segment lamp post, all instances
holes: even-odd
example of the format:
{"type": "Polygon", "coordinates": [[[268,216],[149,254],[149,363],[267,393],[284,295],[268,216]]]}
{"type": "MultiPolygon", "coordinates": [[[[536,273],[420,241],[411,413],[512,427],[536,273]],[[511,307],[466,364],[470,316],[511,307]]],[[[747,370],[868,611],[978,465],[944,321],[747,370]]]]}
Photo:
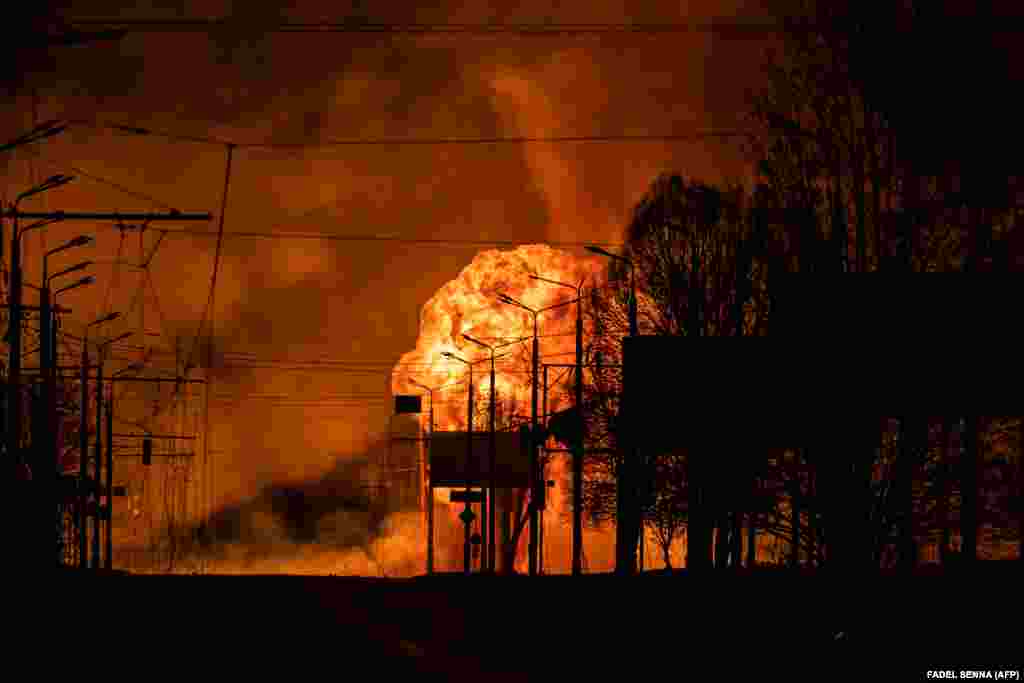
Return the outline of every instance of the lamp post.
{"type": "Polygon", "coordinates": [[[498,345],[489,345],[467,334],[462,334],[465,339],[490,351],[490,396],[489,415],[488,496],[489,503],[486,535],[489,540],[487,547],[487,569],[493,573],[496,569],[496,505],[497,501],[496,466],[496,428],[495,419],[496,415],[495,392],[495,352],[502,347],[520,343],[522,339],[498,345]]]}
{"type": "Polygon", "coordinates": [[[606,257],[626,263],[629,267],[630,273],[630,287],[629,316],[630,336],[638,336],[637,295],[636,297],[635,267],[633,261],[627,257],[611,253],[597,246],[585,246],[586,250],[606,257]]]}
{"type": "Polygon", "coordinates": [[[533,322],[532,371],[531,414],[530,477],[531,481],[530,506],[529,575],[534,576],[537,572],[538,529],[539,495],[541,482],[537,455],[538,409],[539,344],[538,331],[538,317],[541,313],[574,303],[575,300],[564,301],[539,309],[534,309],[501,292],[497,298],[503,303],[521,308],[531,314],[533,322]]]}
{"type": "Polygon", "coordinates": [[[42,286],[39,291],[40,305],[40,331],[41,367],[47,394],[45,402],[48,421],[54,409],[56,372],[56,353],[53,299],[50,282],[58,277],[87,268],[93,262],[85,261],[66,268],[49,276],[48,265],[48,257],[65,250],[90,244],[93,238],[87,236],[79,236],[60,246],[45,252],[42,261],[42,286]]]}
{"type": "Polygon", "coordinates": [[[472,460],[473,408],[473,363],[466,360],[450,352],[442,352],[443,357],[461,362],[468,366],[469,372],[468,407],[467,420],[468,424],[467,431],[467,442],[466,479],[464,511],[461,515],[465,529],[464,552],[464,572],[469,575],[471,564],[471,548],[470,529],[473,518],[469,500],[470,488],[470,471],[472,460]]]}
{"type": "MultiPolygon", "coordinates": [[[[80,474],[82,498],[80,504],[83,511],[82,523],[80,527],[80,556],[82,568],[90,567],[87,539],[86,489],[94,493],[97,509],[94,516],[98,515],[99,495],[98,483],[99,479],[99,461],[98,452],[93,480],[88,477],[88,393],[87,389],[89,360],[88,349],[89,328],[117,319],[120,313],[112,312],[87,324],[83,335],[80,374],[81,389],[80,394],[80,474]]],[[[93,545],[98,556],[98,516],[94,528],[97,535],[93,545]]],[[[98,557],[93,556],[91,565],[98,566],[98,557]]],[[[97,413],[99,410],[99,403],[97,403],[97,413]]]]}
{"type": "MultiPolygon", "coordinates": [[[[428,480],[426,508],[427,516],[427,574],[433,574],[434,562],[434,544],[433,533],[434,497],[433,486],[428,474],[425,478],[428,480]]],[[[410,383],[427,391],[429,395],[429,422],[428,433],[429,437],[427,458],[428,462],[431,454],[434,423],[433,396],[434,389],[410,378],[410,383]]]]}
{"type": "MultiPolygon", "coordinates": [[[[85,534],[84,493],[80,493],[76,516],[76,528],[80,530],[79,563],[80,568],[85,568],[84,560],[85,534]]],[[[58,295],[81,286],[92,284],[96,279],[92,276],[86,276],[71,284],[58,289],[53,294],[53,307],[57,309],[58,295]]],[[[85,449],[80,460],[79,488],[80,492],[85,481],[85,449]]],[[[57,353],[57,325],[53,325],[50,347],[55,360],[57,353]]],[[[82,397],[85,398],[85,370],[83,370],[82,391],[82,397]]],[[[81,424],[85,425],[85,404],[83,400],[82,405],[82,419],[81,424]]],[[[56,359],[52,366],[54,374],[56,373],[56,359]]]]}
{"type": "MultiPolygon", "coordinates": [[[[112,559],[113,555],[112,545],[113,499],[113,416],[114,411],[112,386],[110,396],[106,402],[106,478],[107,500],[107,511],[105,543],[105,569],[109,571],[113,569],[112,559]]],[[[129,372],[137,372],[144,367],[142,362],[135,362],[116,372],[111,377],[111,381],[129,372]]],[[[131,333],[125,333],[120,338],[128,337],[131,333]]]]}
{"type": "MultiPolygon", "coordinates": [[[[632,573],[635,569],[635,549],[643,534],[642,511],[632,472],[632,466],[637,454],[634,443],[627,446],[622,468],[617,479],[617,517],[619,521],[616,526],[616,571],[620,573],[632,573]]],[[[637,304],[635,277],[635,267],[633,261],[626,257],[614,254],[596,246],[585,246],[586,250],[628,264],[630,271],[629,324],[631,337],[638,337],[637,304]]],[[[624,416],[620,410],[620,423],[624,416]]],[[[642,553],[642,542],[640,546],[642,553]]]]}
{"type": "MultiPolygon", "coordinates": [[[[97,486],[99,487],[100,472],[105,470],[105,480],[104,487],[107,500],[106,514],[111,512],[112,492],[112,451],[108,449],[106,466],[101,465],[103,456],[102,443],[102,428],[103,408],[105,401],[103,394],[103,371],[106,352],[112,344],[132,336],[133,332],[126,332],[97,344],[97,377],[96,398],[97,404],[96,421],[95,451],[97,478],[97,486]]],[[[93,546],[98,568],[100,557],[100,534],[104,515],[100,514],[101,509],[100,504],[101,498],[98,492],[97,497],[97,511],[93,546]]],[[[110,533],[111,514],[107,521],[107,533],[110,533]]],[[[106,557],[106,565],[110,566],[110,558],[106,557]]]]}
{"type": "MultiPolygon", "coordinates": [[[[63,270],[51,276],[48,275],[48,257],[67,249],[89,244],[93,238],[86,236],[79,236],[58,247],[45,252],[42,259],[43,269],[42,286],[39,291],[40,329],[40,366],[43,384],[41,434],[45,444],[40,444],[36,451],[41,473],[53,471],[56,475],[56,464],[59,445],[56,439],[57,432],[56,401],[56,338],[51,293],[49,284],[51,279],[87,267],[90,262],[84,262],[63,270]]],[[[60,509],[50,491],[44,491],[44,500],[54,502],[53,508],[59,526],[60,509]]],[[[49,479],[49,474],[43,474],[49,479]]]]}
{"type": "MultiPolygon", "coordinates": [[[[44,368],[49,367],[51,376],[55,379],[57,347],[56,340],[56,295],[84,285],[91,284],[96,280],[91,276],[83,277],[71,284],[53,291],[51,283],[61,276],[82,270],[92,265],[93,261],[84,261],[64,269],[52,275],[45,276],[43,280],[43,286],[40,290],[41,325],[43,357],[41,363],[44,368]]],[[[46,260],[44,256],[44,274],[46,271],[46,260]]]]}
{"type": "Polygon", "coordinates": [[[466,334],[462,334],[465,339],[490,351],[489,443],[488,454],[488,489],[487,498],[489,502],[488,517],[484,522],[488,543],[485,563],[489,571],[495,571],[495,518],[496,496],[496,474],[495,397],[495,381],[494,348],[466,334]]]}
{"type": "Polygon", "coordinates": [[[573,458],[573,515],[572,574],[579,576],[582,572],[582,509],[583,463],[584,452],[582,440],[582,426],[583,422],[582,403],[583,376],[582,372],[583,341],[582,296],[584,279],[576,285],[569,284],[535,275],[530,275],[533,279],[576,290],[577,296],[576,340],[576,361],[574,391],[575,404],[581,429],[576,443],[572,444],[573,458]]]}
{"type": "MultiPolygon", "coordinates": [[[[26,232],[56,222],[56,218],[38,221],[23,229],[19,228],[17,212],[19,203],[28,198],[70,182],[74,178],[55,174],[39,185],[17,195],[12,207],[11,269],[10,273],[8,341],[9,345],[8,386],[10,399],[8,405],[7,451],[9,464],[15,466],[24,462],[24,455],[21,451],[22,421],[21,369],[22,279],[20,239],[26,232]]],[[[56,499],[53,493],[54,478],[38,472],[33,477],[35,488],[44,488],[33,497],[47,506],[56,499]]],[[[47,539],[52,539],[52,531],[49,527],[51,517],[48,513],[39,517],[40,524],[46,523],[46,533],[36,533],[34,523],[29,528],[26,540],[37,538],[39,543],[48,543],[47,539]]],[[[20,543],[17,552],[29,551],[32,564],[46,562],[51,556],[51,549],[43,550],[37,555],[34,542],[29,549],[20,543]]],[[[31,517],[34,522],[37,516],[33,513],[31,517]]]]}
{"type": "Polygon", "coordinates": [[[53,294],[55,301],[57,295],[64,292],[86,285],[93,284],[95,281],[95,277],[91,276],[86,276],[78,280],[71,284],[58,289],[53,294]]]}

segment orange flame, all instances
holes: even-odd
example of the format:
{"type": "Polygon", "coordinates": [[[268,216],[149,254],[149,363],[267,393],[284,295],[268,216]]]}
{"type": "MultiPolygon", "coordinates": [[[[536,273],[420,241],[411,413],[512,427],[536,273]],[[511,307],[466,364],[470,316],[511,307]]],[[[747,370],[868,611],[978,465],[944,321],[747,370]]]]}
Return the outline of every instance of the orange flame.
{"type": "MultiPolygon", "coordinates": [[[[434,389],[435,430],[465,430],[467,414],[466,382],[469,372],[465,363],[443,357],[446,351],[477,365],[474,369],[474,405],[486,407],[490,392],[489,365],[490,352],[463,338],[464,333],[495,346],[518,339],[526,339],[522,347],[511,343],[496,354],[513,353],[496,363],[495,388],[505,406],[509,406],[517,415],[530,416],[531,404],[529,345],[534,332],[532,315],[523,309],[499,302],[497,295],[503,293],[536,310],[577,298],[573,289],[530,278],[534,275],[572,285],[590,285],[606,265],[598,259],[580,258],[544,245],[524,245],[510,251],[490,250],[480,252],[455,280],[448,282],[423,307],[417,348],[403,355],[393,373],[392,390],[395,394],[423,394],[423,390],[410,380],[434,389]]],[[[576,305],[568,305],[541,314],[538,321],[540,363],[574,363],[576,305]]],[[[557,482],[550,494],[548,510],[558,519],[568,509],[566,492],[559,487],[565,463],[554,462],[548,476],[557,482]]],[[[547,413],[566,408],[569,402],[566,385],[550,386],[558,372],[551,372],[547,413]]],[[[555,552],[568,545],[568,531],[551,523],[545,543],[555,552]]],[[[437,501],[448,502],[447,491],[437,490],[437,501]]],[[[450,507],[451,521],[457,520],[458,506],[450,507]]]]}
{"type": "MultiPolygon", "coordinates": [[[[442,353],[451,352],[470,362],[489,359],[489,352],[463,338],[464,333],[494,345],[514,340],[531,338],[533,334],[532,316],[523,309],[498,302],[497,295],[503,293],[535,309],[574,299],[575,291],[530,278],[532,274],[569,284],[591,279],[601,271],[602,262],[592,259],[580,259],[544,245],[527,245],[511,251],[489,250],[479,253],[457,278],[446,284],[424,306],[416,349],[403,355],[393,376],[392,389],[394,393],[423,393],[410,379],[432,388],[451,387],[468,377],[466,364],[444,358],[442,353]]],[[[540,351],[543,363],[573,363],[575,306],[566,306],[541,315],[539,319],[540,351]]],[[[504,362],[496,365],[495,389],[520,407],[529,407],[530,390],[527,376],[522,375],[530,368],[504,362]]],[[[436,428],[443,430],[463,428],[466,423],[466,402],[441,399],[435,412],[436,428]]],[[[489,391],[488,364],[482,363],[474,375],[477,396],[486,397],[489,391]]],[[[517,348],[513,345],[499,351],[499,355],[517,348]]]]}

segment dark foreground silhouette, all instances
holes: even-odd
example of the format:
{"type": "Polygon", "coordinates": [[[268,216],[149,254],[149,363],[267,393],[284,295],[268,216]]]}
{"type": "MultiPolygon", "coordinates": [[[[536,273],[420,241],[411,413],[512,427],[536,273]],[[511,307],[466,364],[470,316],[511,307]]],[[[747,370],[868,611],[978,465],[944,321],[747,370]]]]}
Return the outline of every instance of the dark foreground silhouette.
{"type": "MultiPolygon", "coordinates": [[[[692,577],[682,572],[647,574],[639,577],[591,576],[502,577],[446,575],[399,580],[342,577],[84,576],[62,571],[54,593],[65,616],[59,664],[73,667],[82,655],[95,661],[141,661],[139,675],[152,671],[202,677],[289,673],[289,677],[313,673],[350,678],[431,674],[431,680],[609,680],[617,672],[630,678],[671,675],[674,680],[736,680],[737,674],[784,674],[788,679],[845,680],[855,672],[876,680],[921,680],[929,669],[1021,667],[1023,657],[1014,623],[1020,611],[1019,562],[983,563],[970,577],[923,572],[913,577],[873,576],[850,581],[774,570],[692,577]]],[[[116,679],[126,671],[119,663],[116,679]]]]}

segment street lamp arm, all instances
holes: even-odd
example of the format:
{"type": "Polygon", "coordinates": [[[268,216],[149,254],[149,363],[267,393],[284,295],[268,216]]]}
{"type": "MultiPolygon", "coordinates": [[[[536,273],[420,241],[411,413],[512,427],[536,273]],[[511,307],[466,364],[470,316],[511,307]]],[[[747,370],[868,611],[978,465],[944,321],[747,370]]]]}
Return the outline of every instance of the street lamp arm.
{"type": "Polygon", "coordinates": [[[538,312],[536,310],[522,303],[503,293],[498,294],[498,299],[504,303],[516,306],[535,314],[538,312]]]}
{"type": "Polygon", "coordinates": [[[16,197],[15,201],[15,205],[27,198],[66,184],[74,180],[74,176],[67,176],[59,174],[50,177],[39,185],[23,192],[16,197]]]}
{"type": "Polygon", "coordinates": [[[467,340],[471,342],[489,350],[493,353],[495,348],[491,345],[485,343],[467,334],[461,335],[467,340]]]}
{"type": "Polygon", "coordinates": [[[517,344],[520,344],[533,338],[531,337],[520,337],[520,338],[497,345],[493,348],[498,349],[517,344]]]}
{"type": "Polygon", "coordinates": [[[70,266],[52,275],[49,275],[46,280],[46,286],[48,286],[51,281],[61,276],[87,268],[92,265],[92,261],[86,261],[70,266]]]}
{"type": "Polygon", "coordinates": [[[87,328],[105,323],[117,319],[121,313],[115,311],[108,314],[102,317],[87,324],[87,328]]]}
{"type": "Polygon", "coordinates": [[[95,278],[92,276],[86,276],[71,284],[61,288],[55,291],[54,296],[63,292],[85,285],[92,284],[95,282],[95,278]]]}
{"type": "Polygon", "coordinates": [[[105,348],[117,342],[125,339],[130,337],[134,334],[130,331],[121,334],[113,338],[109,339],[97,344],[98,348],[105,348]]]}
{"type": "Polygon", "coordinates": [[[576,288],[575,286],[570,284],[554,280],[540,276],[536,275],[531,275],[530,278],[532,279],[541,281],[556,285],[562,286],[570,288],[576,288]]]}
{"type": "Polygon", "coordinates": [[[451,359],[456,360],[465,364],[470,365],[472,364],[470,362],[452,353],[445,351],[447,352],[442,352],[442,356],[451,359]]]}
{"type": "MultiPolygon", "coordinates": [[[[90,244],[93,240],[92,236],[80,235],[59,246],[45,252],[44,256],[48,257],[65,250],[90,244]]],[[[52,220],[48,221],[42,221],[42,224],[56,222],[56,220],[52,220]]]]}
{"type": "Polygon", "coordinates": [[[541,309],[537,312],[540,313],[572,304],[580,300],[579,298],[561,302],[541,309]]]}
{"type": "Polygon", "coordinates": [[[609,252],[599,247],[591,245],[589,245],[584,247],[586,250],[591,252],[615,259],[622,260],[628,262],[632,262],[626,257],[609,252]]]}

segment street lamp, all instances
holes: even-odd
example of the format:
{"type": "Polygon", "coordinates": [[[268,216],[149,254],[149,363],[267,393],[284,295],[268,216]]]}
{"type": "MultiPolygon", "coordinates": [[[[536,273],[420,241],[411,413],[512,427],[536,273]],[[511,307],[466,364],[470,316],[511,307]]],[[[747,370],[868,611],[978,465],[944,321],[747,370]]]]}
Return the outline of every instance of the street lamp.
{"type": "Polygon", "coordinates": [[[630,336],[638,336],[637,303],[635,277],[635,267],[633,261],[626,257],[609,252],[597,246],[585,246],[586,250],[612,259],[621,261],[629,265],[630,272],[630,290],[629,313],[630,336]]]}
{"type": "Polygon", "coordinates": [[[496,436],[495,413],[495,352],[502,347],[518,343],[524,340],[520,339],[500,345],[489,345],[467,334],[462,334],[465,339],[490,351],[490,395],[489,418],[489,445],[488,470],[489,474],[488,497],[489,501],[487,525],[487,535],[489,542],[487,549],[487,562],[489,570],[493,572],[496,568],[496,516],[495,512],[497,499],[496,487],[496,436]]]}
{"type": "Polygon", "coordinates": [[[490,392],[489,415],[488,484],[488,517],[484,522],[489,543],[487,547],[486,565],[489,570],[494,572],[495,566],[495,537],[496,476],[495,395],[495,369],[494,360],[495,348],[478,340],[467,334],[462,334],[465,339],[490,351],[490,392]]]}
{"type": "MultiPolygon", "coordinates": [[[[99,480],[100,466],[103,452],[101,434],[104,402],[103,393],[103,370],[105,357],[107,350],[112,344],[132,336],[133,332],[126,332],[97,344],[96,433],[95,443],[97,471],[97,484],[99,480]]],[[[105,486],[107,502],[106,529],[107,529],[106,546],[105,569],[112,569],[112,551],[111,528],[113,516],[112,511],[112,468],[113,462],[112,451],[108,442],[107,456],[105,467],[105,486]]],[[[100,555],[99,546],[101,515],[97,514],[93,546],[98,568],[100,555]]],[[[112,412],[108,401],[106,407],[108,427],[112,418],[112,412]]],[[[112,313],[105,317],[112,320],[120,316],[116,313],[112,313]]],[[[99,506],[100,496],[97,494],[97,513],[99,513],[99,506]]]]}
{"type": "MultiPolygon", "coordinates": [[[[432,483],[428,483],[426,507],[427,517],[427,575],[433,574],[434,556],[433,533],[434,523],[433,519],[434,511],[434,491],[432,483]]],[[[427,391],[429,396],[429,430],[427,455],[428,461],[432,453],[432,441],[434,425],[433,394],[435,389],[410,378],[410,383],[427,391]]]]}
{"type": "Polygon", "coordinates": [[[538,373],[539,354],[538,317],[541,313],[575,303],[576,300],[563,301],[540,309],[532,308],[503,293],[498,293],[498,299],[503,303],[521,308],[531,314],[533,321],[531,421],[531,445],[530,450],[531,490],[530,511],[529,573],[532,576],[537,574],[537,551],[539,530],[538,525],[538,507],[540,480],[536,452],[536,437],[538,429],[538,373]]]}
{"type": "Polygon", "coordinates": [[[44,252],[42,260],[42,286],[39,291],[40,339],[40,365],[43,383],[43,405],[41,430],[46,446],[41,446],[37,456],[41,461],[40,466],[47,472],[57,458],[58,445],[56,439],[57,430],[56,403],[56,328],[50,288],[50,281],[55,278],[88,267],[89,261],[76,264],[49,277],[48,258],[52,255],[68,249],[86,245],[92,242],[92,238],[87,236],[78,236],[59,246],[44,252]]]}
{"type": "MultiPolygon", "coordinates": [[[[582,429],[579,435],[579,442],[572,444],[573,458],[573,520],[572,575],[580,575],[582,571],[582,508],[583,460],[582,429]]],[[[583,421],[582,402],[583,375],[582,368],[583,344],[582,295],[584,278],[576,285],[570,284],[531,274],[531,279],[577,290],[576,349],[575,404],[581,426],[583,421]]]]}
{"type": "MultiPolygon", "coordinates": [[[[617,496],[618,518],[625,521],[629,515],[628,507],[634,507],[637,517],[641,563],[641,568],[643,561],[643,530],[642,507],[638,505],[634,506],[627,501],[627,496],[633,496],[639,493],[632,490],[632,478],[628,471],[632,466],[624,466],[622,472],[618,478],[619,491],[617,496]]],[[[625,262],[630,267],[630,290],[629,313],[630,337],[638,337],[637,303],[635,277],[635,265],[632,260],[626,257],[609,252],[596,246],[585,246],[587,251],[625,262]]],[[[632,572],[624,555],[624,550],[630,543],[628,536],[630,528],[627,524],[619,523],[617,527],[617,552],[616,564],[617,571],[627,571],[632,572]]],[[[632,458],[627,458],[626,463],[637,458],[635,451],[632,458]]]]}
{"type": "MultiPolygon", "coordinates": [[[[112,312],[87,324],[83,335],[80,374],[81,391],[80,452],[80,471],[82,498],[80,502],[84,511],[85,507],[85,493],[87,481],[90,490],[96,491],[97,509],[94,516],[93,568],[98,568],[99,543],[98,486],[100,471],[99,455],[98,448],[94,471],[94,479],[88,483],[88,431],[87,414],[88,394],[87,390],[88,380],[89,355],[88,354],[89,332],[91,328],[117,319],[121,315],[117,312],[112,312]]],[[[87,523],[84,514],[80,530],[80,558],[83,569],[88,566],[87,523]]],[[[97,401],[97,419],[99,419],[99,401],[97,401]]]]}
{"type": "Polygon", "coordinates": [[[470,472],[472,460],[473,408],[473,363],[447,351],[442,353],[443,357],[463,363],[469,368],[468,409],[467,419],[468,423],[467,432],[467,447],[465,501],[465,505],[462,517],[465,527],[464,554],[464,570],[465,574],[470,574],[471,554],[470,527],[472,520],[469,498],[470,490],[470,472]]]}
{"type": "MultiPolygon", "coordinates": [[[[61,293],[80,286],[93,283],[95,279],[91,275],[80,279],[70,285],[61,288],[51,293],[51,282],[65,275],[82,270],[92,265],[92,261],[84,261],[61,270],[51,275],[46,275],[47,269],[46,256],[69,247],[65,246],[51,251],[44,255],[43,264],[43,285],[40,290],[41,333],[45,343],[41,345],[44,351],[41,365],[55,371],[56,363],[56,326],[54,322],[54,310],[56,303],[56,296],[61,293]]],[[[81,242],[73,246],[79,246],[88,242],[81,242]]]]}
{"type": "Polygon", "coordinates": [[[26,144],[30,144],[58,134],[67,128],[68,124],[60,122],[59,120],[49,120],[36,126],[30,131],[0,146],[0,152],[4,152],[26,144]]]}
{"type": "Polygon", "coordinates": [[[15,211],[19,202],[25,199],[63,185],[68,183],[74,180],[74,176],[68,176],[61,174],[56,174],[48,178],[39,185],[34,187],[19,194],[15,200],[15,211]]]}
{"type": "Polygon", "coordinates": [[[54,280],[59,277],[88,268],[95,264],[90,259],[70,266],[59,271],[48,277],[47,282],[54,280]]]}
{"type": "Polygon", "coordinates": [[[45,267],[45,263],[47,258],[52,255],[68,249],[88,245],[93,242],[93,237],[86,235],[80,235],[70,240],[59,246],[49,250],[44,253],[44,267],[43,278],[45,281],[47,271],[45,267]]]}
{"type": "Polygon", "coordinates": [[[76,288],[82,286],[92,284],[96,281],[94,276],[86,276],[69,285],[65,286],[54,291],[53,296],[55,297],[59,294],[76,288]]]}
{"type": "MultiPolygon", "coordinates": [[[[13,203],[12,220],[10,287],[8,294],[10,321],[8,331],[9,352],[8,383],[9,398],[8,402],[7,457],[22,461],[21,445],[22,427],[21,370],[22,280],[20,239],[25,232],[53,223],[55,219],[40,220],[21,231],[18,221],[18,205],[23,200],[70,182],[74,178],[55,174],[41,184],[17,195],[13,203]]],[[[54,489],[55,477],[39,475],[38,480],[43,489],[34,495],[34,499],[47,509],[40,508],[38,518],[34,509],[30,516],[33,522],[29,537],[38,539],[38,543],[45,543],[52,538],[52,509],[49,505],[55,501],[54,489]]],[[[52,546],[47,550],[32,544],[30,556],[33,562],[46,562],[52,551],[52,546]]],[[[45,458],[40,458],[41,471],[46,468],[45,458]]]]}

